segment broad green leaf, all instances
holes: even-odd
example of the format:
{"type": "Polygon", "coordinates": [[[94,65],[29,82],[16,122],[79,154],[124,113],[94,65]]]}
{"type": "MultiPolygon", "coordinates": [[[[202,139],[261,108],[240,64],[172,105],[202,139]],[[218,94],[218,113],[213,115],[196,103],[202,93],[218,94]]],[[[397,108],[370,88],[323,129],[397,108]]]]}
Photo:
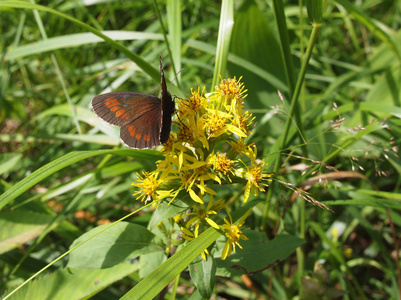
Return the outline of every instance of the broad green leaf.
{"type": "MultiPolygon", "coordinates": [[[[169,0],[167,3],[167,7],[168,33],[167,45],[172,59],[172,63],[173,71],[177,76],[179,82],[182,74],[178,74],[177,73],[182,67],[181,61],[182,51],[182,33],[183,28],[182,23],[182,7],[181,1],[169,0]]],[[[158,19],[162,22],[162,18],[158,19]]]]}
{"type": "MultiPolygon", "coordinates": [[[[123,262],[128,258],[132,259],[142,254],[165,250],[161,240],[145,228],[139,225],[126,222],[120,222],[106,230],[100,234],[95,236],[75,250],[71,252],[69,261],[67,266],[71,268],[88,269],[98,269],[109,268],[123,262]]],[[[86,240],[109,225],[105,224],[97,227],[87,232],[72,243],[71,248],[86,240]]]]}
{"type": "Polygon", "coordinates": [[[176,198],[170,204],[169,201],[162,201],[154,212],[151,220],[149,224],[149,228],[152,228],[158,224],[162,221],[166,219],[171,218],[186,210],[191,207],[187,202],[176,198]]]}
{"type": "MultiPolygon", "coordinates": [[[[286,81],[284,66],[280,47],[274,32],[264,14],[259,8],[253,0],[243,1],[235,16],[235,20],[230,47],[230,52],[240,58],[269,73],[282,82],[286,81]]],[[[252,108],[259,108],[277,104],[277,88],[284,92],[283,87],[275,85],[271,83],[266,84],[266,81],[252,71],[254,68],[246,69],[246,64],[241,63],[234,65],[229,63],[228,68],[231,77],[235,76],[238,78],[243,75],[242,80],[248,90],[247,94],[246,103],[252,108]],[[267,96],[275,94],[273,98],[267,96]]],[[[288,89],[287,84],[284,84],[287,91],[288,89]]]]}
{"type": "MultiPolygon", "coordinates": [[[[243,67],[243,68],[251,73],[256,75],[264,80],[263,85],[267,82],[273,86],[274,88],[284,92],[288,92],[288,88],[284,82],[274,75],[274,69],[268,70],[260,66],[258,62],[253,63],[249,60],[243,58],[237,55],[229,53],[228,60],[237,66],[243,67]]],[[[204,42],[188,39],[185,44],[191,47],[191,48],[211,54],[215,54],[217,48],[213,46],[204,42]]],[[[253,82],[247,82],[246,86],[253,82]]],[[[227,66],[230,68],[230,65],[227,66]]]]}
{"type": "Polygon", "coordinates": [[[20,211],[0,212],[0,254],[7,252],[21,245],[38,237],[54,218],[53,216],[44,214],[36,213],[37,212],[18,210],[20,211]]]}
{"type": "Polygon", "coordinates": [[[140,256],[139,261],[140,268],[139,272],[139,276],[141,279],[146,277],[156,269],[163,263],[167,260],[167,257],[165,253],[158,251],[160,252],[147,253],[140,256]]]}
{"type": "Polygon", "coordinates": [[[60,269],[53,273],[48,274],[29,283],[7,299],[56,299],[60,300],[83,299],[87,299],[104,289],[111,284],[127,276],[138,269],[138,265],[130,264],[120,264],[111,268],[100,270],[60,269]]]}
{"type": "MultiPolygon", "coordinates": [[[[393,105],[395,108],[399,109],[400,104],[401,92],[400,84],[401,80],[401,71],[400,67],[393,70],[390,69],[381,76],[375,83],[372,88],[368,93],[366,97],[366,101],[370,103],[382,105],[389,106],[393,105]]],[[[379,114],[383,118],[389,115],[383,114],[379,114]]]]}
{"type": "Polygon", "coordinates": [[[359,103],[349,103],[339,106],[336,111],[329,111],[328,113],[324,114],[320,117],[316,118],[313,122],[314,126],[319,124],[325,121],[337,119],[339,114],[342,114],[347,112],[362,111],[378,113],[382,113],[388,116],[392,115],[398,118],[401,118],[401,107],[392,106],[378,103],[368,102],[370,103],[364,102],[359,103]]]}
{"type": "Polygon", "coordinates": [[[195,260],[189,265],[189,270],[192,281],[195,285],[199,293],[203,298],[208,299],[211,297],[214,289],[215,283],[216,264],[215,259],[211,256],[207,254],[207,258],[206,262],[202,257],[199,257],[195,260]]]}
{"type": "Polygon", "coordinates": [[[72,141],[81,142],[87,144],[97,144],[102,145],[117,146],[121,144],[119,137],[118,130],[115,126],[114,128],[109,125],[105,125],[103,127],[108,129],[101,131],[108,131],[110,135],[98,134],[94,135],[80,134],[66,134],[44,135],[26,136],[28,135],[18,134],[12,135],[6,134],[0,135],[0,142],[8,143],[11,142],[20,142],[25,144],[30,143],[50,143],[56,141],[72,141]]]}
{"type": "MultiPolygon", "coordinates": [[[[251,274],[260,272],[287,258],[290,255],[300,246],[306,241],[298,237],[285,234],[277,235],[274,239],[269,241],[265,234],[261,232],[251,231],[245,231],[244,233],[250,240],[241,240],[240,243],[243,249],[238,248],[225,260],[217,260],[217,275],[229,277],[245,274],[251,274]]],[[[221,251],[224,246],[224,242],[220,240],[218,242],[221,251]]]]}
{"type": "Polygon", "coordinates": [[[381,207],[399,209],[401,208],[401,204],[400,201],[396,201],[383,199],[379,199],[371,197],[365,197],[362,199],[341,199],[322,201],[322,203],[328,206],[364,206],[381,207]]]}

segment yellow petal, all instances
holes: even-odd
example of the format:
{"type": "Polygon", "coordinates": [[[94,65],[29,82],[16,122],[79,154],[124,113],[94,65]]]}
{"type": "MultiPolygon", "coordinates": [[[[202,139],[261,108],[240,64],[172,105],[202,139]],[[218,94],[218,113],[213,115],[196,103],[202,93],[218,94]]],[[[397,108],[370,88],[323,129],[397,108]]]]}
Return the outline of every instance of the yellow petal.
{"type": "Polygon", "coordinates": [[[214,221],[209,218],[205,218],[205,219],[209,225],[211,225],[213,228],[218,229],[219,229],[219,225],[214,222],[214,221]]]}
{"type": "Polygon", "coordinates": [[[193,190],[189,190],[190,197],[196,202],[203,204],[204,203],[202,199],[197,195],[196,194],[193,190]]]}

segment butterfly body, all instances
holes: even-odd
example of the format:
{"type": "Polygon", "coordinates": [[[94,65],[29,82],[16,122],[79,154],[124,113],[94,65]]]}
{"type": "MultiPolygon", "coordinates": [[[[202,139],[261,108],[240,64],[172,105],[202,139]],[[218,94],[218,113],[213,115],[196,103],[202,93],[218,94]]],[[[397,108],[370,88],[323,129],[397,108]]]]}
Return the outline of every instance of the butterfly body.
{"type": "Polygon", "coordinates": [[[170,94],[167,90],[161,59],[160,58],[161,82],[161,98],[151,95],[134,92],[115,92],[98,95],[92,99],[92,107],[97,116],[109,123],[121,127],[120,134],[120,138],[128,147],[138,149],[148,149],[164,143],[168,140],[171,128],[171,116],[175,110],[174,102],[170,94]]]}

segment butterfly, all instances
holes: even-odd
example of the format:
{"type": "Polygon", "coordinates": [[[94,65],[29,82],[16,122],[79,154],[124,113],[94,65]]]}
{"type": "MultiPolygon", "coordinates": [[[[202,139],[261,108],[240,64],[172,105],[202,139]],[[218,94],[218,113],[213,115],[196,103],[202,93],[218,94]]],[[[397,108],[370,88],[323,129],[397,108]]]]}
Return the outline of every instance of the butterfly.
{"type": "Polygon", "coordinates": [[[155,147],[166,142],[169,138],[171,127],[171,117],[175,110],[175,105],[171,95],[167,90],[162,63],[161,56],[160,57],[161,87],[161,98],[151,95],[134,92],[113,92],[99,95],[93,98],[91,103],[93,110],[97,116],[112,125],[120,126],[120,138],[128,147],[136,149],[146,149],[155,147]]]}

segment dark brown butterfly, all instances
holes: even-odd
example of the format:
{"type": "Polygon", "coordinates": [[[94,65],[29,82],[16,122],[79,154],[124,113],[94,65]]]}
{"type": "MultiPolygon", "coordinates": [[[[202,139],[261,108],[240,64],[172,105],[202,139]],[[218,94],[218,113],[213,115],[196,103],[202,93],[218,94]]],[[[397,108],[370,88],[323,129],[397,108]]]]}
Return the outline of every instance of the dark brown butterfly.
{"type": "Polygon", "coordinates": [[[121,127],[120,132],[120,138],[128,147],[138,149],[144,149],[151,148],[164,143],[168,140],[171,128],[171,117],[175,110],[174,102],[170,94],[167,89],[162,63],[161,56],[160,58],[161,86],[161,98],[151,95],[134,92],[115,92],[98,95],[92,99],[92,107],[97,116],[109,123],[121,127]]]}

